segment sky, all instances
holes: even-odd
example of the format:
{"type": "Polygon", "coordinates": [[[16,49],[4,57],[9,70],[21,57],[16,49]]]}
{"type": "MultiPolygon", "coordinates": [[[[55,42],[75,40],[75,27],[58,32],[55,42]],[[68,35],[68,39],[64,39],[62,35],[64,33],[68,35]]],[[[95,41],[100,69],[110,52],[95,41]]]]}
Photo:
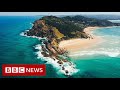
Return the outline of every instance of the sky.
{"type": "Polygon", "coordinates": [[[120,15],[120,12],[0,12],[0,16],[29,16],[42,15],[80,15],[84,14],[91,15],[101,14],[108,15],[120,15]]]}

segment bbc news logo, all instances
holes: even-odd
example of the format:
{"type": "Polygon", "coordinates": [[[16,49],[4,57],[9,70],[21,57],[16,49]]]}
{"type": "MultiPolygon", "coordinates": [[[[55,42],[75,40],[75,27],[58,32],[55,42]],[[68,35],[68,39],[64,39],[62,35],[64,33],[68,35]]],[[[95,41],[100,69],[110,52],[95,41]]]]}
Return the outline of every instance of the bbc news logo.
{"type": "Polygon", "coordinates": [[[46,66],[43,64],[3,64],[2,67],[2,75],[5,76],[45,76],[46,74],[46,66]]]}

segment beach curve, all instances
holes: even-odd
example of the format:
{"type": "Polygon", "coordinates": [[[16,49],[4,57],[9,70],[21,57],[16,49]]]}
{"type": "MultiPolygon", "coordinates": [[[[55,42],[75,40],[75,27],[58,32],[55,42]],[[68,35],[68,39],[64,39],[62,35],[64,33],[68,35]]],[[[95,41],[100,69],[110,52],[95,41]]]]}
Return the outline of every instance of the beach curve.
{"type": "Polygon", "coordinates": [[[97,35],[92,34],[93,30],[95,30],[101,27],[88,27],[84,29],[84,32],[90,36],[91,37],[86,39],[76,38],[68,40],[64,40],[59,43],[59,47],[61,48],[65,48],[71,55],[73,52],[77,52],[78,50],[85,49],[92,47],[97,43],[101,42],[103,39],[99,36],[95,36],[97,35]]]}

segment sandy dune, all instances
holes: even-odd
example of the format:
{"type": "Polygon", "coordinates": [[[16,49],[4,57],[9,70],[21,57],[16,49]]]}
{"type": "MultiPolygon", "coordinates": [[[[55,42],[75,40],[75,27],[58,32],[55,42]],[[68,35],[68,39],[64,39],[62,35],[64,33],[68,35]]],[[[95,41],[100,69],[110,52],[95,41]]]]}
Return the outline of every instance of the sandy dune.
{"type": "Polygon", "coordinates": [[[93,39],[87,38],[89,39],[79,39],[81,38],[67,40],[61,41],[59,45],[60,48],[64,48],[68,50],[67,51],[71,52],[71,53],[79,50],[89,48],[93,46],[94,46],[95,43],[103,41],[102,40],[102,38],[97,36],[93,35],[91,32],[96,29],[100,27],[88,27],[84,29],[85,32],[93,37],[93,39]]]}

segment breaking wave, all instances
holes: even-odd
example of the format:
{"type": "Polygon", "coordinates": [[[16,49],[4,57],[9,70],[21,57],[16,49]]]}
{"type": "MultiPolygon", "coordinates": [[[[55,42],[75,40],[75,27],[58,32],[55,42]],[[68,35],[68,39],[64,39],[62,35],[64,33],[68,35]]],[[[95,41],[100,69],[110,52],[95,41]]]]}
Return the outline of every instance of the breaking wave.
{"type": "Polygon", "coordinates": [[[106,55],[110,57],[119,57],[120,55],[120,50],[118,49],[106,49],[102,48],[101,50],[97,50],[83,51],[77,52],[70,55],[68,56],[78,56],[91,55],[106,55]]]}
{"type": "Polygon", "coordinates": [[[63,65],[62,65],[61,65],[56,62],[60,61],[56,59],[57,60],[53,60],[53,59],[49,57],[45,57],[41,54],[42,50],[41,44],[39,44],[35,46],[35,49],[39,50],[36,52],[37,58],[43,60],[43,61],[47,61],[46,64],[50,64],[54,66],[58,71],[58,73],[62,73],[66,75],[68,74],[65,73],[65,71],[66,70],[70,71],[69,72],[68,76],[69,75],[73,75],[73,74],[78,72],[79,70],[74,67],[76,67],[75,64],[71,63],[71,66],[70,63],[64,62],[63,65]],[[65,66],[63,67],[66,69],[64,70],[62,70],[62,68],[63,66],[65,66]]]}
{"type": "MultiPolygon", "coordinates": [[[[58,61],[57,59],[53,60],[53,59],[49,57],[45,57],[41,54],[42,50],[41,44],[39,44],[33,47],[38,50],[35,54],[37,55],[37,58],[43,60],[41,61],[46,61],[46,64],[50,64],[54,66],[56,70],[57,68],[58,72],[56,73],[63,73],[65,75],[72,75],[78,72],[80,70],[75,68],[76,67],[75,64],[74,64],[71,62],[64,62],[62,65],[58,64],[59,59],[58,61]],[[68,72],[69,73],[66,73],[66,69],[68,72]],[[64,66],[64,71],[63,69],[64,66]]],[[[30,38],[36,38],[40,40],[42,39],[46,39],[47,38],[43,38],[34,36],[28,36],[24,33],[26,32],[19,33],[21,34],[19,35],[24,36],[30,38]]],[[[26,31],[28,31],[27,29],[26,31]]],[[[42,42],[42,44],[43,44],[43,43],[42,42]]]]}

